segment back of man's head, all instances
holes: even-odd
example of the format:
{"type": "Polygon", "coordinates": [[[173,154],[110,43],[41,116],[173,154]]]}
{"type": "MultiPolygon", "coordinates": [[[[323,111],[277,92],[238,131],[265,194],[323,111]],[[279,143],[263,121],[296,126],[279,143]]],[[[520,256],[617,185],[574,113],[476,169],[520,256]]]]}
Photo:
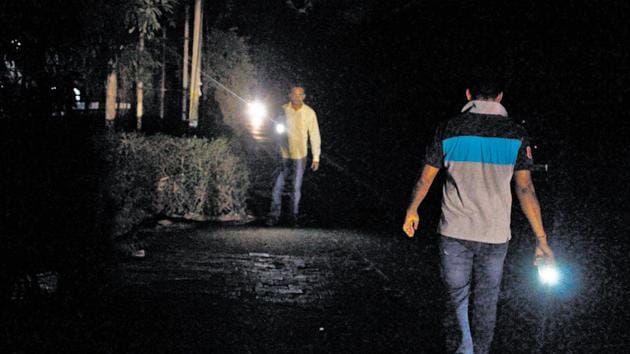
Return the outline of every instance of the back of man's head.
{"type": "Polygon", "coordinates": [[[468,88],[473,99],[480,100],[487,100],[496,98],[504,89],[504,80],[498,72],[490,70],[482,70],[480,69],[473,74],[469,79],[468,88]]]}

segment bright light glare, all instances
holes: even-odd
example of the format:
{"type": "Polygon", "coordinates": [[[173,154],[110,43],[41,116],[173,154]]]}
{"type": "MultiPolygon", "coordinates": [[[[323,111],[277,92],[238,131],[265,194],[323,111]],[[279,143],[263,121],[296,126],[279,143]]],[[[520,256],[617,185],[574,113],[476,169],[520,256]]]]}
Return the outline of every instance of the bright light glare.
{"type": "Polygon", "coordinates": [[[558,283],[560,275],[556,267],[552,265],[544,264],[538,267],[538,271],[540,280],[544,284],[552,286],[558,283]]]}
{"type": "Polygon", "coordinates": [[[254,127],[259,127],[263,124],[263,120],[267,115],[267,109],[262,103],[254,101],[248,104],[248,108],[247,113],[250,118],[251,122],[254,127]]]}
{"type": "Polygon", "coordinates": [[[275,128],[277,133],[280,134],[284,133],[286,130],[286,128],[284,124],[280,123],[278,123],[275,128]]]}

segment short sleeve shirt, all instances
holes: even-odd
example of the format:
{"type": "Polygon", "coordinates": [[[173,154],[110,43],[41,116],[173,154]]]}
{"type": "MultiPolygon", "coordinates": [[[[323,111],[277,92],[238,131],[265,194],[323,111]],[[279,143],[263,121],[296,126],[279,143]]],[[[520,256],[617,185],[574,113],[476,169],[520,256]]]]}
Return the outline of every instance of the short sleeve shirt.
{"type": "Polygon", "coordinates": [[[516,123],[509,117],[495,114],[482,114],[465,112],[443,123],[439,126],[433,139],[427,148],[425,156],[425,163],[437,168],[445,168],[447,176],[443,189],[442,212],[438,230],[443,235],[460,239],[496,244],[507,242],[511,237],[510,224],[512,199],[511,190],[511,180],[515,170],[529,170],[534,165],[528,135],[524,128],[516,123]]]}

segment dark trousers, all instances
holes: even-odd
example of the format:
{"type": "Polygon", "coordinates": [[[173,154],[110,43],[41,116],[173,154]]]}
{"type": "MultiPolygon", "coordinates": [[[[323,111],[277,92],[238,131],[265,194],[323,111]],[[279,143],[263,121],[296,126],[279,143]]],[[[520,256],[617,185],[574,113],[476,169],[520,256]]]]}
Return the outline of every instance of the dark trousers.
{"type": "Polygon", "coordinates": [[[493,244],[463,240],[442,236],[439,242],[442,276],[446,286],[449,298],[445,322],[447,326],[447,350],[459,353],[488,353],[492,342],[496,320],[496,312],[504,261],[509,243],[493,244]],[[469,321],[469,299],[472,295],[472,317],[469,321]]]}

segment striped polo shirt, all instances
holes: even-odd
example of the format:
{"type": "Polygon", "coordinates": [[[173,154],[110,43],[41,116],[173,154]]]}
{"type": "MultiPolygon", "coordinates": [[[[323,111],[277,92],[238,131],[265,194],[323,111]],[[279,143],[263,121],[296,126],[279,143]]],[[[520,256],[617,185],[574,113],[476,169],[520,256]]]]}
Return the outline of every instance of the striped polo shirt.
{"type": "Polygon", "coordinates": [[[443,188],[442,211],[438,232],[443,235],[458,239],[497,244],[507,242],[511,237],[510,225],[512,200],[511,187],[511,180],[515,170],[530,170],[533,164],[528,136],[524,128],[514,122],[507,115],[505,108],[499,102],[472,100],[462,109],[462,113],[440,125],[425,155],[425,163],[434,167],[446,169],[447,177],[443,188]]]}

